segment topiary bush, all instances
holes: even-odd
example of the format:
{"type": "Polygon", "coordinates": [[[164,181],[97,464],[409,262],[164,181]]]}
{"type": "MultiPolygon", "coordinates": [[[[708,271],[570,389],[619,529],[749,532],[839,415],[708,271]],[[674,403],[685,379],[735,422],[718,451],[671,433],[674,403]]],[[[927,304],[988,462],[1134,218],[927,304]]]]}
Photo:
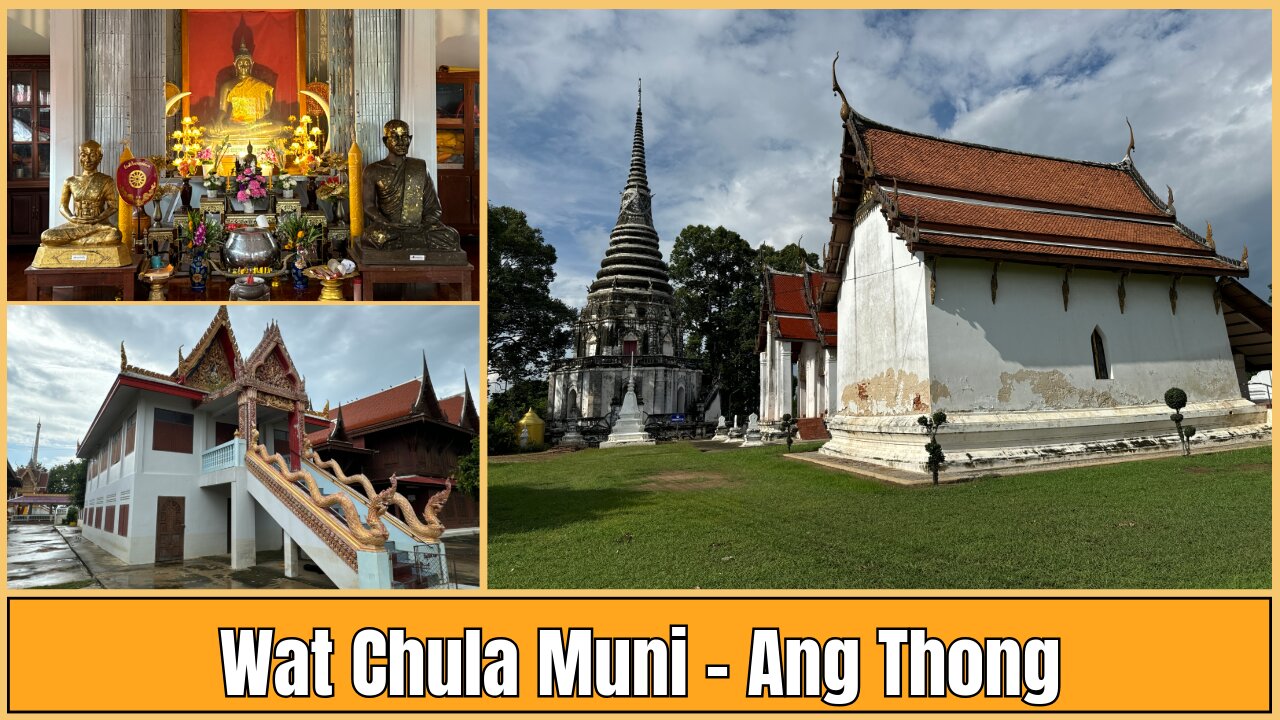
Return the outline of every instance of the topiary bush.
{"type": "MultiPolygon", "coordinates": [[[[1176,387],[1171,387],[1165,392],[1164,399],[1167,406],[1174,410],[1169,419],[1174,422],[1176,431],[1185,455],[1190,455],[1189,435],[1185,435],[1182,426],[1183,416],[1179,411],[1187,405],[1188,397],[1185,391],[1176,387]]],[[[1191,429],[1194,434],[1194,428],[1191,429]]]]}
{"type": "Polygon", "coordinates": [[[947,422],[946,412],[938,411],[929,416],[920,416],[917,422],[929,433],[929,441],[925,447],[928,456],[925,464],[927,469],[932,473],[933,484],[937,485],[939,481],[939,472],[945,462],[945,454],[936,439],[938,428],[947,422]]]}

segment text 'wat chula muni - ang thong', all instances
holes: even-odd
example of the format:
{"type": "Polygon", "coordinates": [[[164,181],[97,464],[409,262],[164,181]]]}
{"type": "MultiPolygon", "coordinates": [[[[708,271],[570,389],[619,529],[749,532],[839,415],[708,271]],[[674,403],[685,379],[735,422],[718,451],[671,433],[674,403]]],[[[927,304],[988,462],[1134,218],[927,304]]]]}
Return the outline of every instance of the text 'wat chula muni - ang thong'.
{"type": "Polygon", "coordinates": [[[254,351],[242,357],[224,305],[188,356],[178,350],[178,366],[169,374],[131,366],[122,342],[119,373],[76,453],[89,462],[81,521],[84,537],[130,565],[229,554],[232,570],[255,566],[259,552],[283,552],[286,576],[294,577],[305,557],[340,588],[434,587],[450,584],[444,541],[445,521],[462,520],[445,510],[453,484],[447,479],[479,430],[478,416],[470,394],[438,401],[424,362],[423,377],[349,404],[343,409],[313,411],[302,376],[286,349],[278,324],[270,323],[254,351]]]}
{"type": "Polygon", "coordinates": [[[827,455],[920,473],[921,415],[946,412],[949,422],[941,434],[950,474],[1178,448],[1179,440],[1163,397],[1170,387],[1186,390],[1185,422],[1198,428],[1197,441],[1211,446],[1270,438],[1268,411],[1248,400],[1243,389],[1251,373],[1270,368],[1270,311],[1236,280],[1248,275],[1247,248],[1239,261],[1216,254],[1211,226],[1203,237],[1177,221],[1172,189],[1164,199],[1153,192],[1135,167],[1133,134],[1122,160],[1116,163],[1065,160],[932,137],[884,126],[851,109],[835,79],[832,87],[842,100],[843,136],[831,214],[832,230],[822,269],[801,278],[803,322],[788,322],[781,311],[771,316],[762,350],[762,406],[775,394],[791,395],[792,373],[766,370],[798,342],[826,340],[833,310],[840,343],[829,360],[834,341],[816,345],[810,378],[822,375],[828,387],[809,389],[807,409],[827,415],[831,439],[821,450],[827,455]]]}

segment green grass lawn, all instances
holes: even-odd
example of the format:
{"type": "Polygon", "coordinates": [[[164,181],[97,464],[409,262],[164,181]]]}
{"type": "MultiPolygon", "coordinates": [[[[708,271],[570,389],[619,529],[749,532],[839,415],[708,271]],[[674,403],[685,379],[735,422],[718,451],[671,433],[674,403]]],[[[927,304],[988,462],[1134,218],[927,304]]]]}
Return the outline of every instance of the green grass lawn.
{"type": "Polygon", "coordinates": [[[1269,447],[1060,470],[948,485],[908,488],[892,486],[782,457],[784,446],[702,452],[691,443],[590,451],[489,465],[489,586],[499,588],[1268,588],[1271,584],[1271,451],[1269,447]]]}

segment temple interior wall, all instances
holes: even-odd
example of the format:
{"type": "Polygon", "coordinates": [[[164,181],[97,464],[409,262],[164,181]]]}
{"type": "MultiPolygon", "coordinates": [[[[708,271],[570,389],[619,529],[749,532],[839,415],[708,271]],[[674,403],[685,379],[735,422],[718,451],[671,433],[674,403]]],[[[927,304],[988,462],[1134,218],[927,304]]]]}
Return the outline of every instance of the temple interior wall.
{"type": "Polygon", "coordinates": [[[838,335],[842,340],[837,362],[837,392],[838,412],[877,415],[915,412],[929,404],[929,353],[926,309],[929,301],[929,271],[922,259],[907,251],[904,243],[890,231],[884,218],[878,211],[872,211],[855,230],[844,272],[838,303],[838,335]]]}
{"type": "Polygon", "coordinates": [[[1101,408],[1130,405],[1163,404],[1163,393],[1173,385],[1185,389],[1193,403],[1240,398],[1240,392],[1222,315],[1214,311],[1212,279],[1186,276],[1178,284],[1177,313],[1170,310],[1170,276],[1131,274],[1125,280],[1125,313],[1119,311],[1118,272],[1080,269],[1071,272],[1067,310],[1063,311],[1063,269],[1003,262],[999,268],[996,303],[991,302],[992,262],[944,258],[938,261],[936,303],[926,304],[932,408],[948,411],[1014,411],[1101,408]],[[1111,378],[1095,378],[1091,337],[1096,326],[1101,332],[1111,378]]]}

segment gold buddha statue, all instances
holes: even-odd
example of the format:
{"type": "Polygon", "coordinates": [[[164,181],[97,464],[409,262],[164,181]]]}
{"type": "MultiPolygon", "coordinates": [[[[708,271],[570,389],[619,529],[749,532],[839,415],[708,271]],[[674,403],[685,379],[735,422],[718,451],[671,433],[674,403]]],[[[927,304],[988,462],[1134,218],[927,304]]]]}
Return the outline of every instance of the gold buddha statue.
{"type": "Polygon", "coordinates": [[[460,247],[459,233],[442,222],[442,208],[432,179],[426,168],[425,161],[407,156],[412,137],[409,127],[403,120],[394,119],[384,124],[383,139],[389,155],[383,160],[371,163],[364,169],[361,188],[363,199],[364,230],[361,242],[361,253],[363,261],[376,264],[398,264],[409,262],[443,265],[466,264],[466,253],[460,247]]]}
{"type": "Polygon", "coordinates": [[[123,242],[121,232],[108,221],[116,214],[118,194],[114,179],[98,170],[103,154],[99,143],[90,139],[80,146],[79,157],[82,173],[67,179],[62,187],[59,212],[69,222],[46,230],[41,234],[41,243],[32,265],[37,268],[97,267],[118,267],[132,263],[132,254],[128,245],[123,242]]]}
{"type": "Polygon", "coordinates": [[[257,139],[261,140],[279,134],[284,126],[270,117],[275,99],[275,87],[252,74],[254,63],[251,51],[242,43],[234,58],[235,77],[222,83],[217,90],[218,118],[212,129],[212,135],[229,137],[233,141],[257,139]]]}

